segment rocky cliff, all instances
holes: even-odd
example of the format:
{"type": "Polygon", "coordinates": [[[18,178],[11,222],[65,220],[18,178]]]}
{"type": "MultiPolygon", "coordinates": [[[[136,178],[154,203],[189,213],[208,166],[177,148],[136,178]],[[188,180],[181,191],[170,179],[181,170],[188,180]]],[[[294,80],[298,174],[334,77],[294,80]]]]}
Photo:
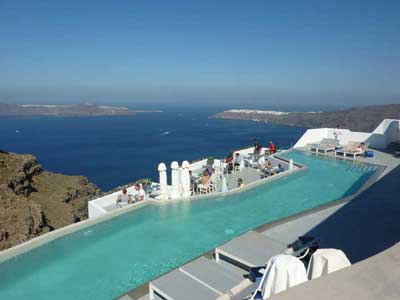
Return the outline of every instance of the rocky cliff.
{"type": "Polygon", "coordinates": [[[6,241],[0,241],[0,251],[44,233],[87,218],[87,203],[93,196],[101,194],[101,191],[84,177],[80,176],[68,176],[45,171],[38,163],[36,158],[32,155],[18,154],[0,151],[0,230],[4,229],[10,235],[6,241]]]}
{"type": "Polygon", "coordinates": [[[230,110],[216,114],[212,118],[246,120],[250,120],[260,122],[266,122],[274,124],[312,128],[328,127],[333,128],[339,124],[341,127],[355,131],[371,132],[378,126],[383,119],[400,119],[400,104],[393,104],[389,105],[382,105],[358,107],[342,110],[326,112],[316,112],[312,113],[302,112],[275,112],[267,111],[245,110],[230,110]]]}

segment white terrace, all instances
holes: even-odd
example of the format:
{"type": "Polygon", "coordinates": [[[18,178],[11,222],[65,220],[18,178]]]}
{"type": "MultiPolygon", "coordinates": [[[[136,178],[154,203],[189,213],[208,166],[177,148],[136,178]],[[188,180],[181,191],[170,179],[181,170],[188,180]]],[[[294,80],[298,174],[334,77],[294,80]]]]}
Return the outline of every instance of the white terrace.
{"type": "MultiPolygon", "coordinates": [[[[298,170],[299,166],[295,165],[292,161],[288,161],[273,155],[264,155],[265,161],[270,161],[272,165],[273,169],[277,170],[280,164],[281,172],[273,176],[269,176],[259,168],[259,158],[255,159],[253,154],[254,147],[244,149],[235,151],[234,154],[238,153],[243,159],[241,165],[236,167],[230,172],[227,171],[227,165],[224,159],[214,159],[211,166],[215,169],[215,173],[210,177],[210,184],[203,189],[200,188],[201,175],[207,166],[208,158],[191,163],[187,161],[183,161],[181,167],[177,161],[171,162],[170,176],[171,174],[171,184],[167,184],[167,167],[164,163],[160,163],[158,167],[159,175],[159,182],[153,182],[148,189],[148,193],[146,201],[164,201],[197,198],[217,194],[222,194],[233,191],[238,190],[237,183],[239,178],[242,179],[244,186],[249,187],[272,179],[287,175],[298,170]],[[191,184],[190,172],[192,172],[192,176],[197,179],[196,187],[191,184]]],[[[88,206],[89,212],[89,218],[95,218],[117,209],[116,200],[121,191],[118,191],[91,201],[88,206]]],[[[127,190],[129,194],[134,195],[136,192],[134,186],[130,186],[127,190]]],[[[268,149],[263,149],[265,153],[268,149]]]]}
{"type": "MultiPolygon", "coordinates": [[[[385,149],[389,144],[400,141],[400,120],[386,119],[371,133],[363,132],[354,132],[347,129],[340,129],[340,133],[338,137],[335,136],[336,129],[332,128],[328,128],[308,129],[292,148],[296,149],[305,149],[308,145],[318,143],[325,139],[337,139],[341,146],[345,146],[350,143],[358,142],[359,143],[364,142],[374,149],[385,149]]],[[[158,168],[160,179],[158,183],[152,182],[147,199],[151,199],[154,201],[166,201],[170,200],[194,198],[199,197],[199,190],[196,190],[191,187],[189,171],[192,171],[193,175],[200,177],[207,164],[207,158],[191,163],[184,161],[180,167],[178,162],[171,162],[171,185],[167,184],[167,167],[164,163],[160,163],[158,168]]],[[[247,148],[245,149],[234,151],[244,157],[244,164],[232,173],[226,173],[226,165],[223,159],[215,159],[212,166],[216,169],[215,175],[212,181],[213,185],[211,189],[207,189],[206,193],[223,193],[237,189],[237,180],[241,178],[245,186],[251,186],[256,183],[264,181],[259,169],[254,165],[256,162],[252,156],[254,148],[247,148]]],[[[89,202],[88,208],[89,212],[89,218],[95,218],[117,209],[116,202],[117,197],[122,192],[118,191],[96,199],[89,202]]],[[[299,167],[274,155],[269,155],[265,158],[271,161],[275,168],[279,163],[284,167],[285,173],[289,174],[299,167]]],[[[127,189],[129,194],[135,194],[134,185],[127,189]]]]}

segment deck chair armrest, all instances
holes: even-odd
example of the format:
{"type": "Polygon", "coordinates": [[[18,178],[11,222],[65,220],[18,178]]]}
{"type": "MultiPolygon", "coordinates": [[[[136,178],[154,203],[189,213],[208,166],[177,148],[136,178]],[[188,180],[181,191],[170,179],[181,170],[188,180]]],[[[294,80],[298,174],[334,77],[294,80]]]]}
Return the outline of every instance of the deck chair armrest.
{"type": "Polygon", "coordinates": [[[252,282],[256,282],[258,278],[262,277],[265,271],[265,266],[258,266],[260,267],[256,267],[250,268],[249,272],[248,277],[252,282]]]}

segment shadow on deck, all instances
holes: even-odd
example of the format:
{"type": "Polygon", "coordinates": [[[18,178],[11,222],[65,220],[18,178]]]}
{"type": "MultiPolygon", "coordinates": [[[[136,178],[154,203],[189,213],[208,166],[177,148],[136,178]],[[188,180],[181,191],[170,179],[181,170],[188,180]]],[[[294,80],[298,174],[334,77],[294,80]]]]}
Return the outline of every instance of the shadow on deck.
{"type": "Polygon", "coordinates": [[[321,248],[335,248],[342,249],[353,263],[360,261],[378,253],[392,246],[400,240],[400,224],[399,220],[400,212],[400,167],[397,167],[386,176],[328,217],[305,234],[321,238],[321,248]]]}

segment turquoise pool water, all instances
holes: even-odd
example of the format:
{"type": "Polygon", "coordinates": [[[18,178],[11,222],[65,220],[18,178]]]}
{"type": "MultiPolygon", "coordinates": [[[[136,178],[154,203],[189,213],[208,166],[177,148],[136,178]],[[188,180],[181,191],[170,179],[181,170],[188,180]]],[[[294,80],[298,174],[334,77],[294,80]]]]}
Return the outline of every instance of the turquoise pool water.
{"type": "Polygon", "coordinates": [[[377,167],[363,164],[319,157],[295,151],[283,155],[307,166],[306,170],[236,195],[160,206],[150,205],[61,238],[0,264],[0,299],[44,299],[61,300],[68,299],[83,300],[94,299],[99,300],[112,298],[182,264],[223,243],[255,227],[332,201],[355,192],[376,171],[377,167]]]}

